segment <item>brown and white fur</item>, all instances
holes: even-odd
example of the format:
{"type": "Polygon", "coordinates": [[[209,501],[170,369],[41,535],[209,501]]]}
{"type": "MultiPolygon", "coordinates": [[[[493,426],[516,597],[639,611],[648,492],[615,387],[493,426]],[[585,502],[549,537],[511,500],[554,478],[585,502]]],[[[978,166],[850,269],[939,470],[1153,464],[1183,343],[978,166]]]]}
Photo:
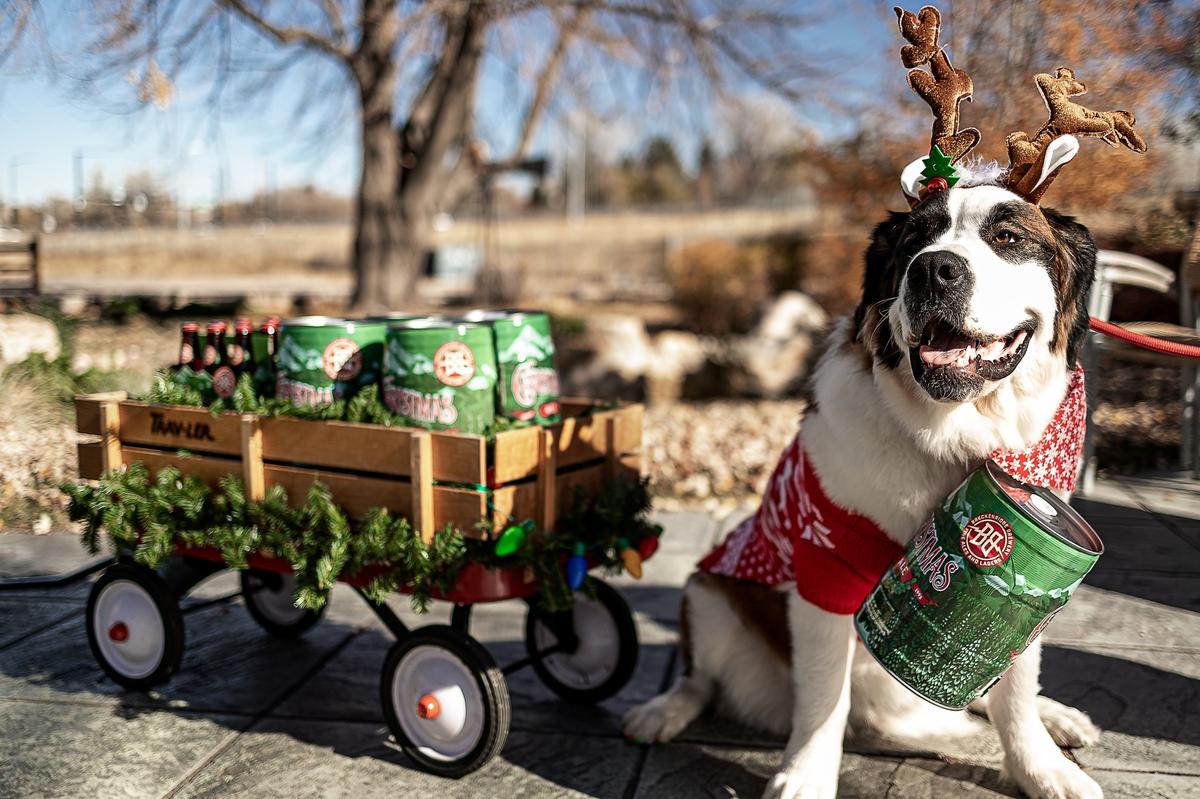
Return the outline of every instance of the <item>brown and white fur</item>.
{"type": "MultiPolygon", "coordinates": [[[[1038,439],[1060,403],[1086,331],[1086,298],[1095,265],[1095,248],[1088,230],[1071,219],[1040,208],[993,184],[945,191],[878,226],[868,252],[863,297],[856,313],[834,324],[812,377],[810,406],[803,424],[805,448],[830,500],[874,520],[890,538],[904,545],[932,510],[981,461],[997,449],[1022,449],[1038,439]],[[972,339],[995,360],[953,359],[955,342],[972,339]]],[[[789,583],[778,590],[699,572],[684,587],[681,626],[685,672],[669,691],[626,713],[623,726],[627,737],[650,743],[671,740],[715,700],[725,714],[789,737],[782,764],[763,796],[781,799],[835,796],[846,729],[910,740],[918,733],[938,737],[969,732],[979,721],[925,703],[893,679],[856,642],[851,616],[831,614],[805,601],[789,583]]],[[[1091,799],[1102,796],[1101,788],[1057,747],[1092,744],[1100,733],[1084,713],[1039,696],[1040,645],[1034,642],[974,710],[991,718],[1003,744],[1005,772],[1034,799],[1091,799]]]]}

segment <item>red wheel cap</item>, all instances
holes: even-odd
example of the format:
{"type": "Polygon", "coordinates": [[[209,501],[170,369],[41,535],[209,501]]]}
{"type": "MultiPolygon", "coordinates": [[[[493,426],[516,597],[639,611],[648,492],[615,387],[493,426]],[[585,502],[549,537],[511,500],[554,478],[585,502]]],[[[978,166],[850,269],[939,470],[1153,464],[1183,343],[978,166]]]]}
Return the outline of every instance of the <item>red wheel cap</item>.
{"type": "Polygon", "coordinates": [[[122,622],[117,622],[110,627],[108,634],[109,638],[113,641],[119,643],[126,641],[129,636],[129,631],[127,625],[122,622]]]}
{"type": "Polygon", "coordinates": [[[440,705],[437,699],[431,694],[425,694],[418,699],[416,711],[418,716],[424,719],[432,720],[437,718],[440,713],[440,705]]]}

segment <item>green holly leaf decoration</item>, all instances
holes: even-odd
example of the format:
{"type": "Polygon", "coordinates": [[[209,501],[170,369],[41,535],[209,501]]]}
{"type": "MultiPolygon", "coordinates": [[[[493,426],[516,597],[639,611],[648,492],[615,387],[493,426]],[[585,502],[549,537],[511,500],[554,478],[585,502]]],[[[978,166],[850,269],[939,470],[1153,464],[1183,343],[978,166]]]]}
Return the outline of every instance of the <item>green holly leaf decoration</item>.
{"type": "Polygon", "coordinates": [[[921,174],[922,176],[921,185],[928,185],[929,181],[937,176],[945,179],[949,187],[953,187],[959,180],[951,157],[943,153],[939,146],[933,145],[928,157],[922,160],[925,167],[921,174]]]}

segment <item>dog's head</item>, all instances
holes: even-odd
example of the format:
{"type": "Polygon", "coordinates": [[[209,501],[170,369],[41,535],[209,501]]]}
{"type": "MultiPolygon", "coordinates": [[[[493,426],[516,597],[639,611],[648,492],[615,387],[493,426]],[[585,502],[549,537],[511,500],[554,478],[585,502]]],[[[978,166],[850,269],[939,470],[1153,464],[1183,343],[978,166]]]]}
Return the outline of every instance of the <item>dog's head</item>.
{"type": "Polygon", "coordinates": [[[970,402],[991,392],[1003,382],[1061,359],[1073,366],[1088,329],[1087,298],[1096,264],[1096,249],[1089,231],[1071,218],[1036,205],[997,185],[979,185],[937,193],[906,213],[896,213],[876,228],[866,256],[863,297],[855,316],[858,336],[881,367],[908,372],[930,398],[943,402],[970,402]]]}

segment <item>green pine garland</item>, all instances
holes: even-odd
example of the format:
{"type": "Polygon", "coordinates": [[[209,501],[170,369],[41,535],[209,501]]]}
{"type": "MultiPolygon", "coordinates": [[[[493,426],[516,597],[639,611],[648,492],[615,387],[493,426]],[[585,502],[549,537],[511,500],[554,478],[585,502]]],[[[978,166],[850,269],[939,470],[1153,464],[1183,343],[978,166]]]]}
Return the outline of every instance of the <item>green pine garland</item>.
{"type": "Polygon", "coordinates": [[[389,593],[404,588],[410,592],[413,609],[425,612],[435,591],[448,592],[464,566],[472,562],[491,568],[530,568],[539,588],[539,601],[550,611],[570,608],[571,596],[560,562],[576,541],[583,541],[590,556],[609,573],[621,569],[618,541],[661,535],[661,528],[645,519],[651,503],[646,480],[617,479],[606,484],[590,502],[580,488],[555,530],[530,533],[515,553],[504,558],[495,554],[493,542],[467,538],[452,525],[438,531],[427,546],[405,518],[392,516],[385,508],[371,509],[355,526],[334,501],[328,487],[318,482],[311,487],[302,506],[292,507],[282,486],[273,486],[262,501],[248,501],[240,481],[231,475],[222,478],[219,491],[174,467],[162,468],[153,478],[141,462],[104,474],[96,484],[70,483],[63,485],[72,519],[83,523],[82,542],[93,553],[99,550],[101,529],[107,533],[115,550],[132,550],[135,561],[154,569],[174,551],[176,543],[217,548],[229,568],[246,569],[248,554],[257,552],[282,558],[291,563],[297,578],[296,605],[313,609],[321,607],[338,576],[355,574],[371,564],[387,564],[391,567],[372,579],[365,589],[368,598],[381,603],[389,593]]]}

